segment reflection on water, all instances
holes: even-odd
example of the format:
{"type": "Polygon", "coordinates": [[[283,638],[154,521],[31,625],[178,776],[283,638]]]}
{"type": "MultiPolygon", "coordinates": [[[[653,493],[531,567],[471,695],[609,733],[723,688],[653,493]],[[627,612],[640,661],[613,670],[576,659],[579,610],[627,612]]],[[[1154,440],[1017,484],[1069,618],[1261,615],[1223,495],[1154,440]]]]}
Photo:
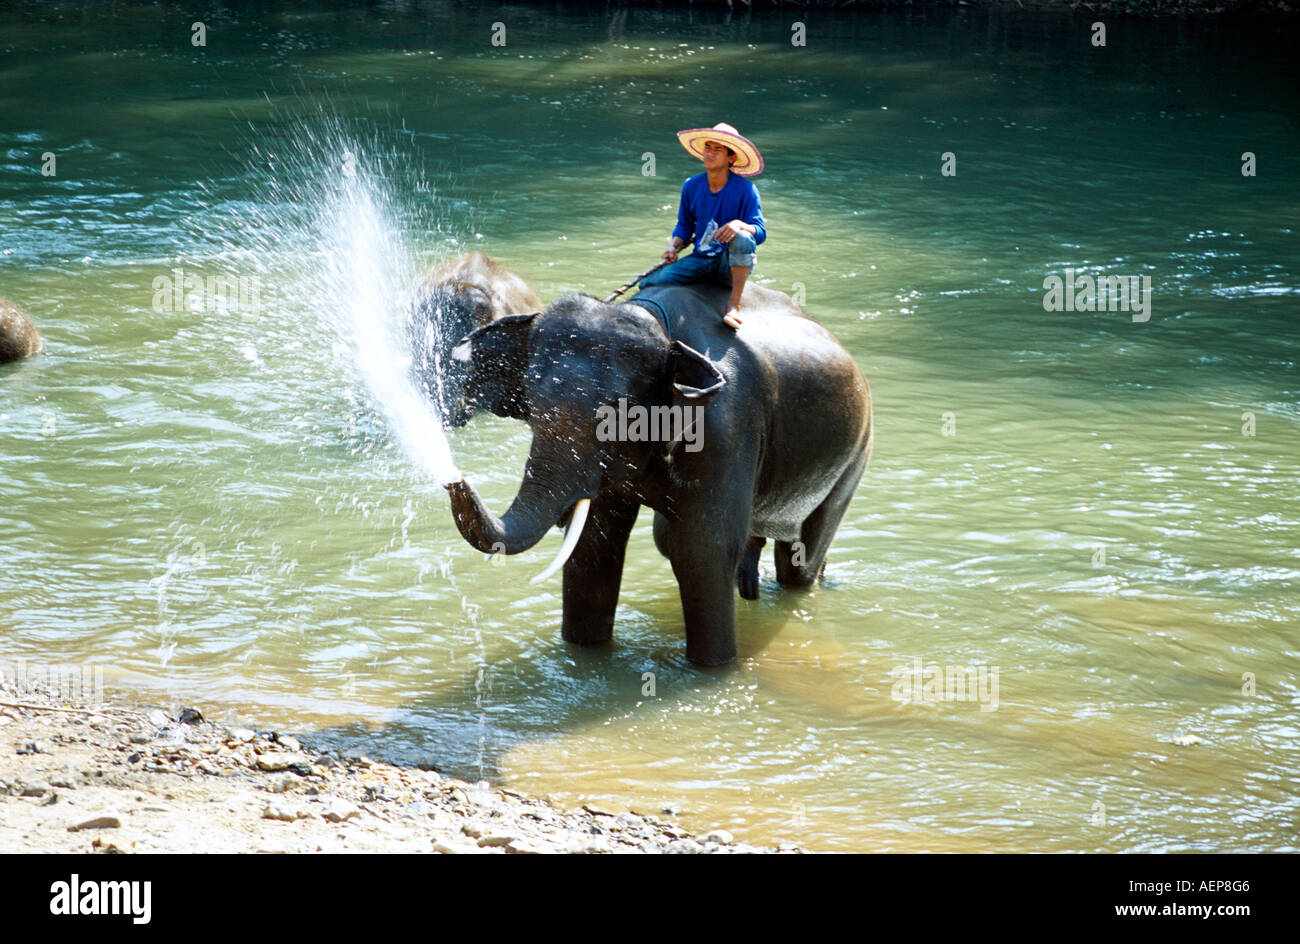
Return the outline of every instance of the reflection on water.
{"type": "MultiPolygon", "coordinates": [[[[0,97],[0,293],[25,305],[48,339],[45,357],[0,369],[1,659],[103,663],[108,690],[204,704],[205,713],[307,732],[322,741],[551,794],[653,812],[676,805],[685,824],[822,849],[1116,851],[1293,849],[1296,811],[1297,431],[1295,116],[1279,42],[1226,24],[1150,26],[1098,55],[1072,44],[1068,17],[922,12],[833,18],[805,51],[788,48],[788,24],[685,12],[552,17],[522,24],[504,50],[486,44],[491,20],[450,6],[379,8],[372,12],[266,16],[236,7],[228,44],[199,53],[99,12],[57,26],[44,12],[6,30],[10,91],[0,97]],[[417,279],[437,261],[479,247],[523,273],[546,299],[576,288],[601,295],[650,263],[671,226],[680,180],[695,170],[670,135],[681,124],[726,119],[762,144],[769,169],[758,181],[772,226],[755,278],[783,291],[805,286],[808,310],[850,346],[872,383],[879,426],[875,456],[830,556],[827,583],[805,594],[780,591],[765,561],[761,599],[739,603],[741,660],[715,672],[686,665],[676,587],[643,514],[632,537],[614,645],[579,651],[559,641],[559,588],[527,586],[553,539],[526,555],[489,565],[456,535],[438,479],[450,473],[432,413],[404,396],[402,352],[388,342],[417,279]],[[1043,278],[1069,270],[1152,276],[1152,316],[1042,310],[1043,278]],[[176,270],[260,279],[257,311],[221,304],[155,310],[153,281],[176,270]],[[998,671],[997,710],[945,693],[900,704],[892,689],[918,659],[925,668],[998,671]],[[1241,151],[1270,155],[1255,179],[1239,174],[1241,151]],[[53,179],[32,172],[47,149],[59,156],[53,179]],[[729,102],[727,117],[702,114],[700,100],[729,102]],[[940,154],[957,154],[957,177],[940,176],[940,154]],[[655,152],[658,177],[641,175],[645,151],[655,152]]],[[[485,416],[451,435],[455,457],[498,511],[514,493],[530,439],[523,425],[485,416]]]]}

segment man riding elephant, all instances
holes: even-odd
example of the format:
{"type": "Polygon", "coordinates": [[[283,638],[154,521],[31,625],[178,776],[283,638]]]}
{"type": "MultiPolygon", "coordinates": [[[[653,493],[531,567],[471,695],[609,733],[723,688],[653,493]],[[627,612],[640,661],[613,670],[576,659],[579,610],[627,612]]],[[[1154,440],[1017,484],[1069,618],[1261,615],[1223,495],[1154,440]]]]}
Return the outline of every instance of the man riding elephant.
{"type": "Polygon", "coordinates": [[[677,222],[662,258],[671,264],[640,281],[642,288],[709,281],[731,288],[725,307],[724,322],[735,330],[741,326],[739,311],[743,289],[754,265],[757,246],[766,241],[766,229],[757,187],[746,178],[760,174],[764,163],[756,146],[727,123],[720,123],[709,129],[690,129],[678,132],[679,140],[688,152],[702,161],[705,171],[686,180],[682,188],[677,222]],[[678,252],[693,240],[695,247],[692,254],[680,259],[678,252]]]}

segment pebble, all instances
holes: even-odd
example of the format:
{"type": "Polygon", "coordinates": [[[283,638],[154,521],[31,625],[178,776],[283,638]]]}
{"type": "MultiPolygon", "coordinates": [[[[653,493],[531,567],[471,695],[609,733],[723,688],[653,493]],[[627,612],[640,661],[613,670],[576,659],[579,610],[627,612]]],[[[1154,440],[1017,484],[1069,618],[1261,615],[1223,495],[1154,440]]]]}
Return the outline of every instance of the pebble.
{"type": "Polygon", "coordinates": [[[43,796],[51,791],[51,787],[49,783],[37,780],[27,782],[23,786],[21,796],[26,797],[38,797],[43,796]]]}
{"type": "Polygon", "coordinates": [[[146,714],[146,718],[150,723],[156,727],[160,727],[169,723],[171,719],[162,711],[158,709],[153,709],[146,714]]]}
{"type": "Polygon", "coordinates": [[[279,735],[277,740],[280,745],[293,752],[301,752],[301,743],[296,739],[290,736],[284,735],[279,735]]]}
{"type": "Polygon", "coordinates": [[[258,768],[264,771],[272,772],[283,771],[298,765],[311,766],[308,758],[301,754],[283,754],[269,753],[259,755],[256,762],[258,768]]]}
{"type": "Polygon", "coordinates": [[[716,843],[722,845],[731,845],[734,841],[732,834],[726,830],[718,829],[710,832],[706,835],[704,841],[707,843],[716,843]]]}
{"type": "Polygon", "coordinates": [[[508,846],[512,843],[525,840],[527,838],[511,833],[504,832],[484,835],[477,840],[480,847],[503,847],[508,846]]]}
{"type": "Polygon", "coordinates": [[[192,725],[203,723],[205,719],[199,709],[187,706],[181,708],[177,719],[181,724],[192,725]]]}
{"type": "Polygon", "coordinates": [[[669,843],[664,851],[668,854],[698,854],[702,852],[704,847],[699,843],[689,838],[677,839],[669,843]]]}
{"type": "Polygon", "coordinates": [[[529,839],[523,838],[516,838],[509,843],[506,847],[508,851],[517,854],[541,854],[552,851],[551,847],[529,839]]]}
{"type": "Polygon", "coordinates": [[[327,822],[342,823],[361,815],[361,809],[348,801],[340,798],[336,798],[328,804],[322,816],[327,822]]]}
{"type": "Polygon", "coordinates": [[[434,851],[443,854],[471,854],[480,852],[479,846],[466,842],[459,842],[448,839],[440,839],[434,841],[433,846],[434,851]]]}
{"type": "Polygon", "coordinates": [[[153,738],[160,746],[169,747],[176,747],[186,742],[186,732],[184,727],[169,723],[158,728],[153,738]]]}
{"type": "Polygon", "coordinates": [[[118,828],[122,825],[120,819],[114,816],[99,816],[69,827],[68,832],[75,832],[90,829],[97,829],[118,828]]]}
{"type": "Polygon", "coordinates": [[[240,744],[248,742],[254,739],[257,736],[253,730],[245,728],[236,728],[229,731],[228,740],[240,744]]]}
{"type": "Polygon", "coordinates": [[[286,806],[273,803],[267,805],[262,812],[262,818],[267,819],[288,822],[294,822],[299,818],[298,814],[293,810],[286,806]]]}
{"type": "Polygon", "coordinates": [[[148,744],[152,739],[150,735],[139,733],[130,735],[128,740],[134,744],[148,744]]]}

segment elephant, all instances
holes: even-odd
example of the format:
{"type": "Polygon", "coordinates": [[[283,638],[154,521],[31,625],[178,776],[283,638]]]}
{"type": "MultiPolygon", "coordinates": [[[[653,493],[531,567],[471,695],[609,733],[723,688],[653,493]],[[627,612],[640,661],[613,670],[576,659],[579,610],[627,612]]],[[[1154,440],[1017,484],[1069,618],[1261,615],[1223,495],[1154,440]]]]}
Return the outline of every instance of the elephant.
{"type": "Polygon", "coordinates": [[[413,356],[412,373],[417,386],[438,405],[444,424],[450,427],[464,426],[473,414],[475,408],[463,401],[464,368],[449,356],[451,348],[474,329],[507,315],[539,310],[542,304],[525,280],[482,252],[473,251],[437,268],[424,282],[408,316],[407,333],[413,356]]]}
{"type": "Polygon", "coordinates": [[[455,525],[465,540],[481,552],[515,554],[534,546],[553,525],[568,526],[557,558],[534,582],[562,568],[562,637],[570,643],[595,644],[611,640],[627,542],[641,504],[654,509],[653,536],[679,584],[688,659],[699,665],[723,665],[737,657],[735,589],[747,600],[759,596],[758,563],[767,538],[775,541],[775,577],[784,588],[808,588],[822,576],[827,550],[863,475],[873,444],[873,410],[869,386],[857,363],[833,335],[781,293],[749,285],[742,301],[743,327],[735,332],[719,318],[729,289],[715,284],[645,287],[633,301],[608,304],[587,295],[566,294],[544,311],[507,316],[475,329],[452,353],[467,368],[467,396],[479,407],[528,422],[533,436],[521,487],[502,518],[490,512],[472,485],[463,479],[447,485],[455,525]],[[658,436],[630,421],[609,436],[615,404],[627,415],[640,406],[642,419],[659,409],[658,436]]]}
{"type": "Polygon", "coordinates": [[[40,353],[45,349],[42,337],[34,324],[18,305],[6,299],[0,298],[0,364],[17,360],[40,353]]]}

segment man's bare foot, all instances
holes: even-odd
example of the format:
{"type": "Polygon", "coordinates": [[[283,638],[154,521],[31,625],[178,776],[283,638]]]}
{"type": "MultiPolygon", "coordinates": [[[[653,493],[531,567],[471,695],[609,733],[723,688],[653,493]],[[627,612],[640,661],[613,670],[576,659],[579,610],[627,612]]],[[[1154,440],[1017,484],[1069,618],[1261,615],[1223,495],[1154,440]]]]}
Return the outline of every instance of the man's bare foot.
{"type": "Polygon", "coordinates": [[[737,306],[733,304],[729,306],[724,317],[724,323],[734,330],[739,329],[743,322],[739,314],[737,306]]]}

